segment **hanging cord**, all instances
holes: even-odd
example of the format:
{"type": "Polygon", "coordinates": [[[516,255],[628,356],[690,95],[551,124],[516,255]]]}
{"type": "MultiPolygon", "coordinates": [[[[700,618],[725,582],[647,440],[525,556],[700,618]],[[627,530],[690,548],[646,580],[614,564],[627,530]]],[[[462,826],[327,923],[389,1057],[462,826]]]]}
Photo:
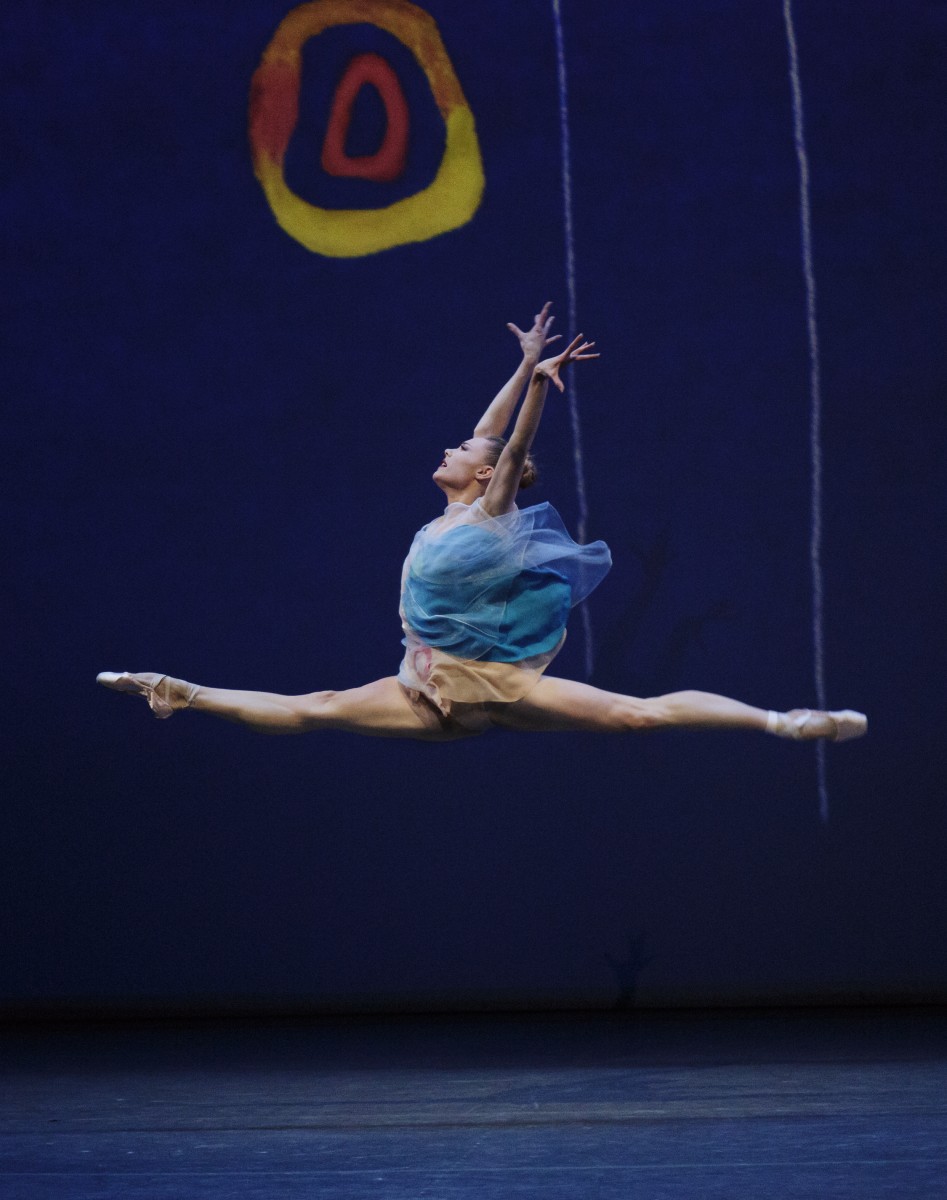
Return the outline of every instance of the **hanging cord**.
{"type": "MultiPolygon", "coordinates": [[[[565,46],[559,0],[552,0],[557,55],[565,254],[568,300],[568,327],[573,335],[578,331],[572,193],[571,156],[565,46]]],[[[584,545],[588,539],[588,511],[577,388],[573,371],[567,390],[567,401],[571,427],[578,510],[577,541],[584,545]]],[[[579,606],[582,622],[585,662],[585,679],[590,679],[594,666],[594,650],[590,615],[586,602],[579,606]]]]}
{"type": "MultiPolygon", "coordinates": [[[[792,101],[794,140],[799,173],[799,202],[803,274],[805,280],[810,373],[810,444],[811,478],[810,507],[811,514],[810,551],[812,602],[813,663],[817,708],[827,709],[824,664],[823,577],[822,562],[822,467],[821,424],[822,406],[815,275],[813,263],[809,167],[804,134],[803,103],[796,36],[793,20],[791,0],[783,0],[783,12],[789,55],[789,73],[792,101]]],[[[819,740],[816,747],[818,788],[821,820],[826,823],[830,815],[824,741],[819,740]]]]}

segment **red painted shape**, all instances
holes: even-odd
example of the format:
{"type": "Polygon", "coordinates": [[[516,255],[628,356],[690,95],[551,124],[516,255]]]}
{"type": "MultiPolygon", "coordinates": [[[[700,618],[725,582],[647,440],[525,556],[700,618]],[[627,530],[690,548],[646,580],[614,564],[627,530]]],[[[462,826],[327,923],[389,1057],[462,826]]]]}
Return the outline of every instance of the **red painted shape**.
{"type": "Polygon", "coordinates": [[[282,63],[263,63],[255,73],[251,82],[250,109],[250,136],[255,160],[264,155],[273,162],[281,165],[298,118],[299,74],[297,69],[282,63]]]}
{"type": "Polygon", "coordinates": [[[321,163],[326,173],[334,176],[363,178],[381,182],[387,182],[398,178],[404,170],[408,150],[409,118],[408,105],[396,73],[389,63],[377,53],[364,53],[353,58],[336,89],[322,150],[321,163]],[[349,156],[344,149],[351,120],[354,101],[362,87],[371,84],[381,97],[386,113],[386,132],[381,146],[373,155],[349,156]]]}

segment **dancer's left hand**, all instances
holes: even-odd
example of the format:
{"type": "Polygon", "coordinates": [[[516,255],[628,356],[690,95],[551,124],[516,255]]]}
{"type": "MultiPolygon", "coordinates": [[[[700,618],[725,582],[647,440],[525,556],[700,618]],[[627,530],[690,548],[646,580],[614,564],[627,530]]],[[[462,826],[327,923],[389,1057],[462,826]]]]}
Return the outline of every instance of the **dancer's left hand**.
{"type": "Polygon", "coordinates": [[[549,336],[551,328],[555,318],[549,315],[549,311],[552,305],[552,301],[547,301],[540,312],[535,315],[533,326],[525,332],[512,323],[507,323],[507,328],[517,337],[526,360],[533,363],[538,362],[542,349],[547,345],[558,339],[560,335],[549,336]]]}

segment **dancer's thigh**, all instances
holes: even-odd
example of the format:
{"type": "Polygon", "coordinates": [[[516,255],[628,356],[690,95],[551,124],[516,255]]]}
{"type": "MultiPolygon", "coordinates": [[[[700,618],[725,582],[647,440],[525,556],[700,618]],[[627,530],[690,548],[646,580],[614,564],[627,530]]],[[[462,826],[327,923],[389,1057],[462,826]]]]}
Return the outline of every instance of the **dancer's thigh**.
{"type": "Polygon", "coordinates": [[[617,693],[608,692],[580,682],[553,677],[543,676],[523,699],[513,703],[489,705],[495,726],[522,731],[565,731],[620,732],[647,724],[647,702],[617,693]]]}
{"type": "Polygon", "coordinates": [[[471,735],[471,731],[458,728],[422,698],[415,702],[395,677],[388,677],[360,687],[330,693],[319,699],[315,711],[317,726],[342,729],[370,736],[412,738],[435,741],[451,740],[471,735]]]}

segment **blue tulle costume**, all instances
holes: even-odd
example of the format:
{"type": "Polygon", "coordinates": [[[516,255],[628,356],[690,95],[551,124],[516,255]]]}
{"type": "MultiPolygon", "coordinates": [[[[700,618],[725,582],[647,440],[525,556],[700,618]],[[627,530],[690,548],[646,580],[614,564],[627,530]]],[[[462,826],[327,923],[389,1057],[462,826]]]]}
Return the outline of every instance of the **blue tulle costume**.
{"type": "Polygon", "coordinates": [[[401,608],[406,654],[398,677],[405,686],[428,697],[442,712],[449,713],[453,703],[481,703],[487,700],[512,701],[523,697],[562,646],[570,608],[585,598],[603,578],[611,564],[610,551],[602,541],[580,546],[570,536],[557,512],[548,502],[495,517],[484,511],[479,500],[470,506],[454,503],[416,535],[403,570],[401,608]]]}

